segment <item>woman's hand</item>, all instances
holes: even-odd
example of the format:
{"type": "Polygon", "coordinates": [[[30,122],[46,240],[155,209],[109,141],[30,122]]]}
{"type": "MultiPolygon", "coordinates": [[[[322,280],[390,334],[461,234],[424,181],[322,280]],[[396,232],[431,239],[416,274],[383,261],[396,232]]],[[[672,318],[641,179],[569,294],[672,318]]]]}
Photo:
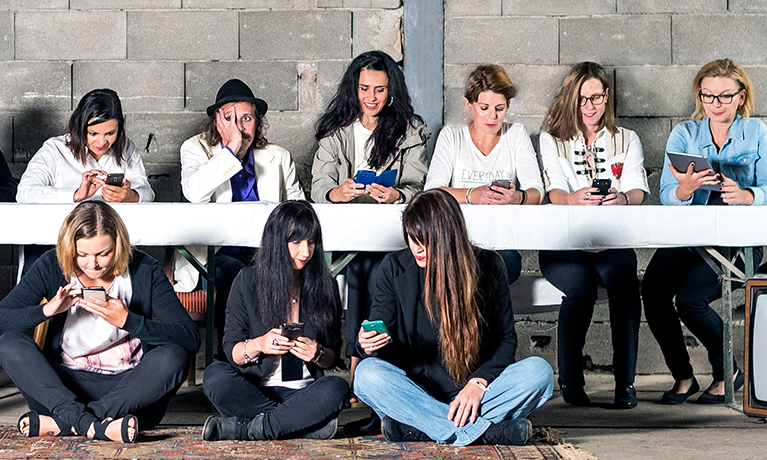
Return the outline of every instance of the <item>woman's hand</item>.
{"type": "Polygon", "coordinates": [[[379,184],[372,184],[366,185],[365,192],[378,202],[381,203],[393,203],[400,198],[400,192],[392,187],[386,187],[379,184]]]}
{"type": "MultiPolygon", "coordinates": [[[[365,331],[361,327],[358,333],[358,341],[366,354],[370,354],[382,348],[389,343],[390,337],[388,333],[379,333],[373,330],[369,331],[365,331]]],[[[366,319],[364,322],[368,322],[366,319]]]]}
{"type": "Polygon", "coordinates": [[[722,198],[725,203],[730,204],[735,204],[752,205],[754,201],[754,193],[747,189],[745,190],[741,189],[735,181],[721,174],[722,182],[722,198]]]}
{"type": "Polygon", "coordinates": [[[280,328],[274,328],[265,334],[255,339],[258,343],[257,344],[259,350],[268,355],[283,355],[291,350],[292,346],[292,341],[282,335],[280,328]]]}
{"type": "Polygon", "coordinates": [[[106,182],[98,176],[106,176],[108,172],[100,170],[89,170],[82,174],[81,184],[74,194],[73,198],[74,202],[80,202],[94,195],[106,182]]]}
{"type": "Polygon", "coordinates": [[[601,204],[606,206],[611,205],[627,205],[628,203],[625,195],[621,194],[614,188],[608,188],[608,194],[602,198],[601,204]]]}
{"type": "Polygon", "coordinates": [[[232,104],[225,111],[222,107],[215,111],[216,117],[216,128],[222,139],[222,144],[227,147],[241,160],[239,153],[243,141],[242,134],[237,122],[238,118],[236,110],[236,106],[232,104]]]}
{"type": "Polygon", "coordinates": [[[682,201],[686,201],[692,198],[694,192],[705,185],[715,185],[720,184],[719,175],[713,174],[711,169],[698,172],[694,172],[694,162],[691,162],[686,172],[682,173],[678,172],[670,162],[668,165],[670,170],[679,185],[676,191],[677,198],[682,201]]]}
{"type": "Polygon", "coordinates": [[[81,290],[73,288],[77,284],[73,282],[63,287],[59,287],[55,296],[43,306],[43,312],[46,317],[50,317],[68,310],[79,300],[81,300],[81,290]]]}
{"type": "Polygon", "coordinates": [[[472,204],[503,205],[508,204],[518,204],[522,201],[521,192],[516,191],[514,184],[510,184],[510,188],[508,189],[499,186],[485,185],[473,189],[471,193],[471,200],[472,204]]]}
{"type": "Polygon", "coordinates": [[[605,196],[594,194],[600,190],[595,187],[584,187],[584,188],[577,190],[566,195],[566,205],[601,205],[605,197],[605,196]]]}
{"type": "Polygon", "coordinates": [[[87,300],[85,299],[80,300],[79,306],[92,313],[102,318],[114,326],[121,328],[124,326],[128,316],[128,308],[118,299],[109,297],[107,301],[92,297],[87,300]]]}
{"type": "Polygon", "coordinates": [[[290,349],[290,353],[291,353],[300,359],[305,362],[311,362],[317,354],[320,346],[318,342],[312,339],[305,337],[298,337],[296,340],[292,341],[292,346],[290,349]]]}
{"type": "Polygon", "coordinates": [[[366,193],[365,186],[362,184],[355,183],[352,179],[348,179],[337,187],[331,190],[329,194],[330,201],[336,203],[342,203],[349,202],[355,198],[366,193]]]}
{"type": "Polygon", "coordinates": [[[131,189],[131,182],[124,178],[122,186],[116,186],[104,184],[102,188],[102,195],[105,201],[110,202],[139,202],[139,193],[131,189]]]}
{"type": "MultiPolygon", "coordinates": [[[[450,404],[450,408],[448,414],[448,419],[454,421],[454,426],[461,427],[465,425],[467,421],[475,422],[478,415],[480,404],[485,392],[477,385],[469,381],[450,404]]],[[[477,380],[486,386],[486,380],[477,378],[471,380],[477,380]]]]}

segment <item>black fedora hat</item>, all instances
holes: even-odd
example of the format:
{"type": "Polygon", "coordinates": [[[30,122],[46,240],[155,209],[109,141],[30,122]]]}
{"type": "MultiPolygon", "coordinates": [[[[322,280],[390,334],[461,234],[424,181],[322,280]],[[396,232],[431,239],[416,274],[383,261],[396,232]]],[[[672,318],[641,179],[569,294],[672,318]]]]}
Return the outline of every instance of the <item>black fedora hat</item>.
{"type": "Polygon", "coordinates": [[[215,103],[207,108],[207,112],[208,116],[212,116],[217,109],[226,103],[237,102],[250,102],[255,106],[260,115],[264,116],[268,108],[268,104],[263,100],[255,97],[251,89],[242,81],[238,79],[229,79],[219,90],[217,94],[215,103]]]}

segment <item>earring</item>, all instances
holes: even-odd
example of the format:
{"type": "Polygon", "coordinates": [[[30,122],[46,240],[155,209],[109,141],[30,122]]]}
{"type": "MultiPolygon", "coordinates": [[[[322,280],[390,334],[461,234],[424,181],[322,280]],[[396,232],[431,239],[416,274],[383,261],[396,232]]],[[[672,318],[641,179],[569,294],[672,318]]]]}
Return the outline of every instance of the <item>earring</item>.
{"type": "Polygon", "coordinates": [[[393,106],[392,105],[394,101],[394,97],[392,95],[388,104],[389,106],[393,106]]]}

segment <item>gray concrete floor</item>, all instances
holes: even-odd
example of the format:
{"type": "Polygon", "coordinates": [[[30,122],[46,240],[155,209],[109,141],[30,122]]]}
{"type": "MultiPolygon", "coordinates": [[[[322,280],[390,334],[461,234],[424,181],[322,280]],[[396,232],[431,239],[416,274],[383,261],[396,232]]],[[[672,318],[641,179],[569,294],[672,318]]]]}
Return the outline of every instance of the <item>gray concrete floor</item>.
{"type": "MultiPolygon", "coordinates": [[[[615,460],[706,459],[751,460],[767,458],[767,425],[758,419],[745,416],[741,411],[719,406],[707,406],[689,403],[679,406],[662,406],[656,402],[664,391],[672,386],[672,378],[667,375],[638,376],[636,384],[638,390],[639,406],[633,410],[621,411],[611,409],[613,394],[612,376],[603,374],[587,374],[587,391],[596,407],[586,408],[572,407],[564,403],[557,390],[552,399],[530,417],[535,426],[547,426],[556,429],[564,440],[602,459],[615,460]]],[[[184,385],[171,404],[162,425],[202,425],[208,414],[201,385],[190,387],[184,385]]],[[[5,374],[0,372],[0,425],[15,425],[19,416],[27,410],[22,398],[5,374]]],[[[341,414],[340,424],[367,416],[370,410],[364,407],[348,409],[341,414]]],[[[708,386],[710,376],[697,376],[702,386],[708,386]]],[[[742,392],[738,392],[736,401],[742,402],[742,392]]],[[[198,383],[202,376],[198,371],[198,383]]]]}

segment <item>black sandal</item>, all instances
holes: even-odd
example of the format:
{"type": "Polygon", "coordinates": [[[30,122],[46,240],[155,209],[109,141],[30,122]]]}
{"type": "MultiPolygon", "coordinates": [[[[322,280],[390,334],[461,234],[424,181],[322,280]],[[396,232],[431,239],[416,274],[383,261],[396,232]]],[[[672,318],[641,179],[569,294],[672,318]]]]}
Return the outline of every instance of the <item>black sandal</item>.
{"type": "MultiPolygon", "coordinates": [[[[123,417],[121,423],[121,441],[124,443],[135,443],[138,437],[138,418],[130,414],[123,417]],[[130,420],[134,420],[134,434],[132,439],[129,435],[128,430],[130,428],[128,423],[130,420]]],[[[114,441],[108,437],[107,438],[106,431],[108,426],[116,420],[108,418],[100,422],[93,422],[94,432],[93,439],[108,441],[114,441]]]]}
{"type": "MultiPolygon", "coordinates": [[[[29,428],[29,433],[25,436],[30,437],[36,437],[40,436],[39,432],[40,428],[40,416],[42,415],[35,411],[29,411],[20,417],[17,423],[17,428],[23,435],[21,423],[24,418],[28,418],[29,428]]],[[[72,426],[56,417],[48,415],[55,422],[59,429],[59,433],[55,436],[73,436],[73,431],[72,426]]]]}

